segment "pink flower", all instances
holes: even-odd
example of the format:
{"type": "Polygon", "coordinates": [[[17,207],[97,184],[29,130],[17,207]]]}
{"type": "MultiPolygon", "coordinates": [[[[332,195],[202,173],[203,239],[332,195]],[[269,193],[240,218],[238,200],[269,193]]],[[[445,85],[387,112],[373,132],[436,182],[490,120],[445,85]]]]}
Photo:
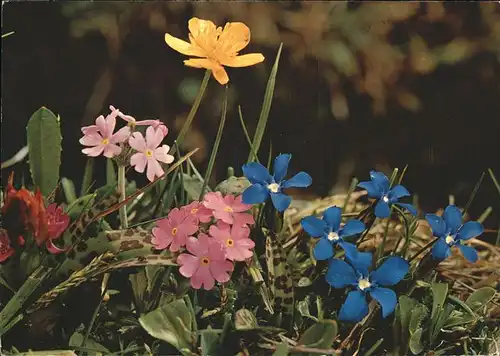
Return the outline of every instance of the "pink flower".
{"type": "Polygon", "coordinates": [[[210,235],[220,241],[226,247],[226,255],[229,260],[236,261],[243,261],[253,256],[253,252],[249,250],[255,247],[255,243],[249,238],[250,230],[248,226],[240,225],[235,225],[231,226],[221,221],[219,221],[216,225],[212,225],[209,230],[210,235]]]}
{"type": "Polygon", "coordinates": [[[130,127],[131,126],[153,126],[153,128],[157,129],[158,127],[162,131],[164,138],[168,133],[168,128],[159,120],[146,120],[138,121],[133,117],[129,115],[123,114],[119,109],[115,109],[114,107],[110,105],[110,110],[114,111],[116,110],[120,118],[128,122],[130,127]]]}
{"type": "Polygon", "coordinates": [[[138,151],[138,152],[132,155],[130,162],[132,166],[135,166],[135,170],[140,173],[143,173],[147,164],[147,177],[150,181],[154,180],[155,176],[160,177],[165,173],[158,161],[165,163],[172,163],[174,159],[174,156],[168,154],[170,147],[166,145],[159,146],[164,138],[162,131],[149,126],[146,131],[146,140],[140,132],[134,132],[130,138],[129,143],[131,147],[138,151]]]}
{"type": "Polygon", "coordinates": [[[87,155],[93,157],[99,156],[102,153],[105,157],[110,158],[121,153],[121,147],[116,144],[124,142],[130,137],[130,127],[123,127],[113,134],[116,124],[117,111],[114,111],[105,118],[101,115],[96,120],[96,125],[87,126],[82,128],[82,133],[85,135],[78,141],[85,146],[91,146],[93,147],[83,149],[82,152],[87,155]]]}
{"type": "Polygon", "coordinates": [[[236,224],[241,225],[254,223],[254,219],[252,215],[246,212],[253,206],[251,205],[242,203],[242,195],[236,197],[231,194],[226,195],[224,198],[220,192],[210,192],[205,195],[204,203],[203,201],[204,206],[212,210],[215,218],[219,219],[228,224],[236,224]]]}
{"type": "Polygon", "coordinates": [[[197,219],[198,223],[200,222],[205,223],[210,222],[212,215],[212,211],[204,206],[203,204],[198,201],[194,201],[188,205],[182,207],[181,210],[183,210],[187,212],[185,213],[192,214],[197,219]]]}
{"type": "Polygon", "coordinates": [[[179,271],[185,278],[191,278],[191,286],[195,289],[200,289],[202,285],[206,291],[213,288],[215,284],[215,280],[221,283],[228,282],[231,276],[227,273],[232,271],[234,267],[230,261],[226,260],[224,248],[216,239],[210,237],[204,233],[200,233],[198,239],[190,236],[187,241],[187,249],[190,254],[184,253],[180,254],[177,259],[177,263],[181,266],[179,271]]]}
{"type": "Polygon", "coordinates": [[[175,252],[177,251],[186,244],[186,239],[191,235],[198,231],[198,225],[195,217],[194,216],[176,208],[173,208],[166,218],[157,221],[157,227],[153,228],[152,232],[153,236],[152,240],[152,244],[154,244],[156,249],[161,250],[165,249],[170,246],[170,251],[175,252]]]}
{"type": "Polygon", "coordinates": [[[15,251],[12,247],[10,241],[7,231],[3,229],[0,229],[0,263],[1,263],[5,261],[10,257],[14,255],[15,251]]]}
{"type": "Polygon", "coordinates": [[[61,249],[54,244],[52,240],[58,239],[61,235],[67,228],[69,226],[70,220],[69,216],[63,211],[62,207],[58,206],[54,203],[49,205],[46,209],[48,236],[46,243],[47,248],[50,253],[55,254],[61,253],[66,251],[66,249],[61,249]]]}

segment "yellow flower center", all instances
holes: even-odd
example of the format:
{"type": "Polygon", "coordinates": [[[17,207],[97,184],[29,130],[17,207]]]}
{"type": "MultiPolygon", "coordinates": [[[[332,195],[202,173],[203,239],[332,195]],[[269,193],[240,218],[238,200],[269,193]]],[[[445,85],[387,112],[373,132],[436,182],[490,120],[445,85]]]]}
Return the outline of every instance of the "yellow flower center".
{"type": "Polygon", "coordinates": [[[382,199],[385,203],[388,203],[389,202],[389,198],[387,196],[383,196],[382,199]]]}
{"type": "Polygon", "coordinates": [[[193,208],[191,211],[191,214],[196,214],[198,210],[197,208],[193,208]]]}
{"type": "Polygon", "coordinates": [[[203,257],[201,260],[201,265],[205,266],[209,264],[210,261],[208,257],[203,257]]]}
{"type": "Polygon", "coordinates": [[[368,279],[364,278],[358,281],[358,285],[361,290],[364,290],[371,287],[371,284],[368,279]]]}
{"type": "Polygon", "coordinates": [[[233,209],[231,207],[227,206],[224,208],[224,211],[229,212],[233,212],[233,209]]]}
{"type": "Polygon", "coordinates": [[[174,235],[175,236],[177,234],[178,230],[177,228],[173,228],[171,232],[173,236],[174,235]]]}
{"type": "Polygon", "coordinates": [[[339,236],[338,233],[334,232],[330,232],[327,237],[329,241],[335,241],[339,240],[339,236]]]}
{"type": "Polygon", "coordinates": [[[153,156],[153,152],[150,150],[146,150],[145,153],[145,155],[149,158],[153,156]]]}
{"type": "Polygon", "coordinates": [[[446,236],[445,241],[448,245],[452,245],[455,241],[453,237],[451,235],[447,235],[449,236],[446,236]]]}
{"type": "Polygon", "coordinates": [[[109,139],[105,138],[102,140],[102,144],[105,145],[109,144],[109,139]]]}
{"type": "Polygon", "coordinates": [[[231,239],[227,239],[226,242],[227,247],[233,247],[234,245],[234,241],[231,239]]]}
{"type": "Polygon", "coordinates": [[[272,192],[273,193],[277,193],[279,190],[279,184],[275,183],[273,183],[268,185],[268,190],[272,192]]]}

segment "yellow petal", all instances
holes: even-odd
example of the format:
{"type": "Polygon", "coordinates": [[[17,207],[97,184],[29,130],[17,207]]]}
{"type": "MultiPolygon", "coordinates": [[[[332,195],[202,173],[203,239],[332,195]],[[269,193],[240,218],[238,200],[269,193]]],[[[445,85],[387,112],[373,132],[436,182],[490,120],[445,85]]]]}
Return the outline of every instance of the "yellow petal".
{"type": "Polygon", "coordinates": [[[247,46],[250,40],[250,30],[244,23],[238,22],[232,23],[227,23],[219,37],[217,45],[217,53],[223,54],[226,56],[232,56],[236,55],[239,51],[247,46]]]}
{"type": "Polygon", "coordinates": [[[246,67],[254,65],[263,62],[265,58],[262,54],[258,53],[250,53],[252,54],[248,54],[227,58],[220,62],[222,63],[220,64],[231,67],[246,67]]]}
{"type": "Polygon", "coordinates": [[[175,50],[185,55],[201,57],[205,57],[205,52],[201,49],[187,42],[172,36],[166,32],[165,36],[165,40],[166,44],[175,50]]]}
{"type": "Polygon", "coordinates": [[[214,77],[220,84],[224,85],[228,83],[229,79],[227,73],[223,67],[219,64],[212,60],[204,58],[192,58],[194,59],[185,60],[184,63],[187,66],[198,68],[204,68],[209,69],[213,72],[214,77]]]}
{"type": "Polygon", "coordinates": [[[208,52],[212,51],[216,47],[217,39],[222,30],[220,27],[218,29],[213,22],[208,20],[203,20],[195,17],[190,19],[188,23],[188,27],[190,32],[190,37],[191,43],[196,45],[208,52]]]}

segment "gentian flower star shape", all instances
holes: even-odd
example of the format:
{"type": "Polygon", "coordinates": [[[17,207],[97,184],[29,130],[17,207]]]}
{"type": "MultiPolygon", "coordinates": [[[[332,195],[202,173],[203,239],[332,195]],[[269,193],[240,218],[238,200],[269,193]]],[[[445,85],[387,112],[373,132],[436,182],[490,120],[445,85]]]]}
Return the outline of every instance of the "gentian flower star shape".
{"type": "Polygon", "coordinates": [[[288,180],[283,179],[286,175],[291,155],[289,154],[281,154],[275,158],[274,165],[274,173],[272,176],[269,172],[261,163],[253,162],[242,166],[245,177],[253,184],[243,192],[243,203],[250,204],[257,204],[262,203],[270,197],[275,208],[281,213],[288,208],[291,202],[291,198],[283,193],[283,189],[294,187],[301,188],[307,188],[312,182],[311,176],[305,172],[299,172],[288,180]]]}
{"type": "Polygon", "coordinates": [[[390,206],[394,204],[398,205],[404,208],[414,215],[417,214],[416,208],[411,204],[399,203],[399,199],[411,195],[403,185],[397,185],[391,188],[390,187],[390,182],[387,176],[381,172],[371,171],[370,173],[371,181],[366,181],[358,183],[358,187],[362,188],[366,190],[370,198],[379,199],[375,207],[375,216],[379,218],[387,218],[390,214],[390,206]]]}
{"type": "Polygon", "coordinates": [[[341,228],[341,216],[342,210],[335,206],[327,208],[323,215],[323,220],[314,216],[310,216],[302,219],[301,224],[305,231],[311,236],[321,238],[316,245],[314,249],[314,257],[318,260],[325,260],[333,257],[334,253],[334,248],[338,245],[343,248],[349,258],[355,258],[357,251],[356,246],[348,242],[344,241],[344,237],[355,235],[360,233],[365,230],[365,224],[359,220],[355,219],[348,220],[345,225],[341,228]]]}
{"type": "Polygon", "coordinates": [[[382,309],[382,316],[385,318],[393,312],[397,304],[397,297],[395,292],[391,289],[382,287],[383,286],[393,286],[400,282],[408,272],[409,268],[409,263],[400,257],[396,256],[391,256],[377,269],[369,274],[365,259],[358,259],[350,260],[351,265],[342,260],[336,259],[331,260],[326,276],[326,280],[333,288],[343,288],[350,285],[355,287],[356,289],[349,292],[346,299],[339,312],[339,320],[357,322],[363,319],[368,313],[368,304],[365,297],[367,293],[381,305],[382,309]]]}
{"type": "Polygon", "coordinates": [[[425,218],[430,225],[434,236],[439,238],[432,248],[431,252],[433,257],[438,260],[443,260],[451,255],[451,247],[458,246],[466,259],[473,263],[477,261],[478,257],[477,251],[472,247],[464,245],[461,243],[482,234],[484,230],[483,224],[473,221],[462,224],[462,214],[458,208],[454,205],[450,205],[444,211],[443,218],[434,214],[426,214],[425,218]]]}

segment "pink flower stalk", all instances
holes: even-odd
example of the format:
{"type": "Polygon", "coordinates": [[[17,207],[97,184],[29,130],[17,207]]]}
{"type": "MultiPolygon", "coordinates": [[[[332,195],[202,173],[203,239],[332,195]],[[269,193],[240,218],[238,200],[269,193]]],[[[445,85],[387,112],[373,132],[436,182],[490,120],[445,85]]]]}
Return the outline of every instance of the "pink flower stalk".
{"type": "Polygon", "coordinates": [[[173,156],[168,154],[170,147],[166,145],[159,146],[164,138],[163,132],[159,129],[154,129],[153,127],[149,126],[146,131],[146,138],[139,132],[134,132],[130,138],[129,141],[130,146],[138,152],[132,155],[130,162],[132,166],[135,166],[135,170],[140,173],[143,173],[147,164],[147,177],[150,181],[154,180],[155,176],[160,177],[165,173],[158,161],[169,164],[173,162],[174,158],[173,156]]]}
{"type": "Polygon", "coordinates": [[[14,255],[15,251],[12,247],[10,241],[9,237],[6,230],[2,229],[0,231],[0,263],[2,263],[5,261],[10,257],[14,255]]]}
{"type": "Polygon", "coordinates": [[[181,207],[181,210],[184,210],[186,213],[191,214],[196,218],[198,223],[200,222],[205,223],[210,222],[212,215],[212,210],[209,209],[204,206],[201,202],[197,201],[193,201],[193,202],[185,206],[181,207]]]}
{"type": "Polygon", "coordinates": [[[62,207],[58,206],[54,203],[49,205],[46,209],[47,224],[48,234],[48,240],[46,241],[46,245],[49,252],[53,254],[58,254],[66,251],[66,249],[62,249],[56,246],[53,242],[53,240],[58,239],[61,235],[67,228],[69,226],[70,220],[69,216],[63,211],[62,207]]]}
{"type": "Polygon", "coordinates": [[[225,246],[226,256],[229,260],[236,261],[244,261],[251,257],[254,253],[250,250],[255,247],[255,243],[249,238],[250,230],[248,226],[240,225],[230,225],[220,221],[216,225],[212,225],[209,230],[210,235],[215,238],[225,246]]]}
{"type": "Polygon", "coordinates": [[[133,117],[129,115],[122,113],[119,109],[115,109],[114,107],[110,105],[110,110],[114,111],[116,110],[120,118],[128,122],[130,126],[151,126],[156,129],[158,128],[162,131],[164,138],[168,133],[168,128],[159,120],[144,120],[138,121],[133,117]]]}
{"type": "Polygon", "coordinates": [[[203,201],[204,206],[212,210],[215,218],[219,219],[228,224],[235,224],[239,225],[252,224],[254,223],[254,219],[252,215],[246,212],[253,206],[251,205],[242,203],[242,195],[236,197],[231,194],[226,195],[224,198],[220,192],[210,192],[205,195],[204,203],[203,201]]]}
{"type": "Polygon", "coordinates": [[[174,252],[178,251],[181,247],[185,246],[187,238],[198,231],[198,224],[194,216],[176,208],[175,208],[170,211],[167,217],[156,222],[157,227],[153,228],[152,233],[153,234],[152,243],[157,250],[163,250],[170,246],[170,251],[174,252]]]}
{"type": "Polygon", "coordinates": [[[190,254],[184,253],[180,254],[177,259],[177,263],[181,266],[179,271],[185,278],[191,278],[191,286],[195,289],[199,289],[203,286],[205,290],[211,290],[214,286],[216,281],[222,283],[229,281],[230,277],[229,272],[233,271],[234,267],[232,263],[226,259],[224,248],[216,239],[210,237],[204,233],[200,233],[198,239],[193,237],[188,238],[186,247],[190,254]]]}
{"type": "Polygon", "coordinates": [[[130,127],[123,127],[113,134],[116,124],[117,111],[112,111],[105,119],[103,115],[100,115],[96,120],[96,125],[92,125],[84,127],[81,129],[84,136],[79,141],[82,145],[91,147],[83,149],[82,152],[87,155],[92,157],[96,157],[102,154],[107,158],[111,158],[121,153],[121,147],[116,144],[124,142],[130,137],[130,127]]]}

